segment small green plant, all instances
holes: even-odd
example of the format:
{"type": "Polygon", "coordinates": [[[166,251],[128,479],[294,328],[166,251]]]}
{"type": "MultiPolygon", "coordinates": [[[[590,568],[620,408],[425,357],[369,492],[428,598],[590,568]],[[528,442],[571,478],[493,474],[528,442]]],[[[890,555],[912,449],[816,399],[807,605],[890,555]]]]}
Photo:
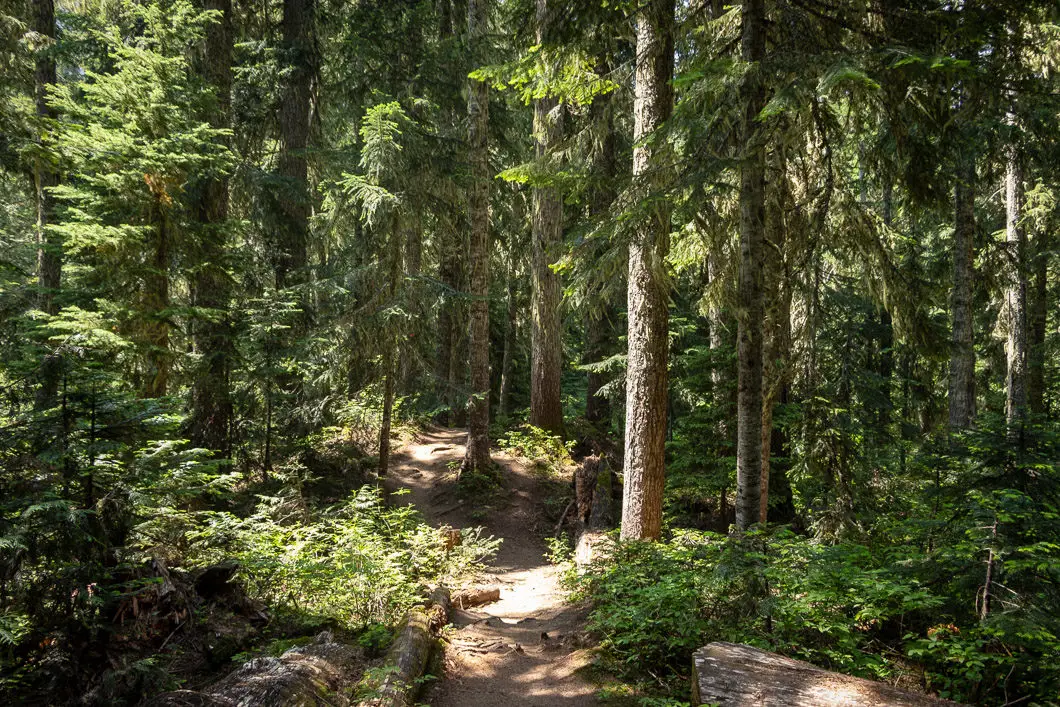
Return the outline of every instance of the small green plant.
{"type": "Polygon", "coordinates": [[[369,659],[378,657],[382,654],[393,637],[393,633],[389,626],[383,624],[375,623],[368,626],[357,636],[357,643],[365,652],[365,654],[369,659]]]}
{"type": "Polygon", "coordinates": [[[531,462],[533,470],[545,476],[551,476],[561,473],[565,467],[573,463],[570,455],[574,442],[564,442],[561,437],[552,435],[542,429],[529,424],[525,424],[516,429],[511,430],[498,439],[498,443],[505,452],[513,456],[525,458],[531,462]]]}

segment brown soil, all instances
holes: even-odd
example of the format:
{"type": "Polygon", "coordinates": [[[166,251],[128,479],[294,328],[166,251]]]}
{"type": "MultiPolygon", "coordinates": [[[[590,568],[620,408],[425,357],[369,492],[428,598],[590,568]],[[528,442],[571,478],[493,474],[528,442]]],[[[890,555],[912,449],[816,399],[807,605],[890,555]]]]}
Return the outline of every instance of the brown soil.
{"type": "Polygon", "coordinates": [[[463,458],[466,432],[441,428],[424,433],[394,456],[389,487],[410,489],[410,495],[402,497],[417,507],[433,525],[458,528],[484,526],[490,534],[503,539],[500,551],[477,586],[500,587],[500,601],[467,610],[456,609],[445,655],[443,679],[433,684],[421,699],[435,707],[533,707],[597,705],[593,686],[584,678],[584,669],[592,660],[584,632],[585,608],[566,603],[557,568],[547,562],[542,536],[551,531],[543,522],[540,482],[516,459],[496,451],[492,457],[501,467],[504,486],[490,502],[490,508],[476,508],[475,500],[460,502],[455,493],[456,477],[447,464],[463,458]]]}

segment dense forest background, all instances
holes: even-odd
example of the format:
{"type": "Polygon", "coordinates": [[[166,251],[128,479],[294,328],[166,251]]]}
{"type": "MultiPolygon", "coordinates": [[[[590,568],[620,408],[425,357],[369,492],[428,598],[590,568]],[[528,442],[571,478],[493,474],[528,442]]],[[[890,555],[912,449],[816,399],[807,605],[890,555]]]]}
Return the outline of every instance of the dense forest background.
{"type": "Polygon", "coordinates": [[[490,552],[484,539],[441,554],[416,516],[387,506],[369,486],[386,473],[395,432],[433,423],[470,430],[460,479],[473,491],[494,487],[489,449],[501,439],[549,459],[598,453],[623,477],[622,544],[576,581],[612,670],[649,695],[687,695],[688,654],[709,639],[747,642],[862,676],[910,679],[932,692],[983,705],[1060,703],[1060,182],[1060,10],[1053,1],[713,0],[77,0],[2,0],[0,33],[0,689],[25,702],[134,703],[183,674],[165,646],[184,624],[137,621],[136,599],[170,573],[237,558],[248,597],[307,622],[330,620],[374,641],[431,583],[466,570],[490,552]]]}

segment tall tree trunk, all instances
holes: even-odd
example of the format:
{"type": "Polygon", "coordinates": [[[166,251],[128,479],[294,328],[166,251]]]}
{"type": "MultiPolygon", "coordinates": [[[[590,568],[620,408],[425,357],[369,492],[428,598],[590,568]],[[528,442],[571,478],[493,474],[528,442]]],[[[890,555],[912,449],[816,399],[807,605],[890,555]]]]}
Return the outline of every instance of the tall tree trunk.
{"type": "Polygon", "coordinates": [[[960,167],[955,187],[955,221],[953,255],[953,282],[951,294],[952,325],[949,376],[949,425],[952,430],[966,429],[970,426],[975,415],[975,384],[974,375],[975,361],[972,302],[972,290],[974,279],[974,243],[976,226],[974,209],[976,172],[974,157],[966,156],[960,167]]]}
{"type": "MultiPolygon", "coordinates": [[[[563,416],[561,395],[562,347],[560,305],[561,295],[559,276],[549,267],[559,259],[563,225],[563,202],[558,190],[551,186],[537,186],[533,191],[532,246],[531,408],[530,423],[556,435],[563,435],[563,416]]],[[[533,126],[536,157],[540,165],[547,164],[555,147],[562,137],[562,112],[555,98],[545,96],[535,100],[533,126]]],[[[549,22],[556,9],[550,12],[547,0],[536,0],[537,44],[542,45],[550,33],[549,22]]]]}
{"type": "MultiPolygon", "coordinates": [[[[484,82],[471,79],[468,93],[468,139],[469,159],[472,183],[468,195],[470,223],[470,292],[472,296],[470,338],[471,393],[469,405],[469,425],[466,452],[461,472],[487,471],[491,463],[489,432],[490,351],[488,298],[489,290],[489,195],[490,178],[488,158],[488,87],[484,82]]],[[[468,0],[468,30],[469,42],[474,49],[478,49],[487,30],[488,14],[487,0],[468,0]]]]}
{"type": "Polygon", "coordinates": [[[453,272],[458,266],[453,256],[449,251],[451,246],[451,234],[442,233],[440,238],[442,251],[439,255],[439,279],[445,287],[446,291],[439,304],[437,330],[437,350],[435,362],[435,386],[438,399],[446,408],[438,420],[445,425],[452,424],[452,409],[455,404],[450,378],[453,350],[454,306],[453,293],[456,289],[456,277],[453,272]]]}
{"type": "MultiPolygon", "coordinates": [[[[709,341],[714,366],[711,372],[711,381],[714,404],[718,412],[718,426],[717,430],[722,456],[733,456],[734,448],[733,427],[730,423],[731,413],[735,403],[733,396],[737,389],[729,383],[736,377],[728,364],[728,359],[721,356],[732,343],[725,340],[731,337],[731,323],[723,306],[713,303],[710,313],[709,341]]],[[[712,283],[723,278],[720,262],[720,254],[710,253],[707,257],[708,278],[712,283]]]]}
{"type": "Polygon", "coordinates": [[[761,75],[761,61],[765,58],[766,36],[764,0],[745,0],[742,6],[742,56],[750,66],[741,86],[741,100],[743,104],[740,200],[740,248],[738,348],[737,479],[736,528],[741,531],[750,527],[759,516],[761,496],[761,449],[763,350],[763,295],[762,278],[765,218],[765,147],[758,127],[757,118],[765,103],[765,88],[761,75]]]}
{"type": "Polygon", "coordinates": [[[456,282],[458,294],[451,302],[450,324],[450,353],[447,384],[449,392],[450,416],[450,424],[454,427],[465,427],[468,422],[468,389],[470,332],[469,327],[469,307],[466,297],[470,292],[468,265],[468,255],[470,251],[470,242],[467,237],[461,236],[462,250],[463,255],[457,264],[456,282]]]}
{"type": "Polygon", "coordinates": [[[671,209],[667,200],[657,193],[662,185],[659,175],[661,161],[659,144],[647,144],[645,139],[671,116],[672,103],[674,0],[645,0],[638,11],[635,80],[633,178],[640,202],[650,210],[642,216],[629,245],[627,306],[628,310],[628,346],[626,388],[626,419],[624,445],[624,488],[621,533],[622,540],[656,540],[660,534],[665,471],[665,442],[667,426],[668,360],[668,288],[665,262],[669,246],[671,209]]]}
{"type": "MultiPolygon", "coordinates": [[[[426,298],[419,278],[422,269],[424,228],[422,218],[416,218],[405,230],[405,251],[403,271],[397,275],[402,282],[407,275],[407,284],[400,286],[403,291],[407,286],[406,299],[413,321],[425,321],[426,315],[424,304],[426,298]]],[[[400,371],[396,388],[403,394],[411,392],[419,370],[418,362],[424,353],[420,338],[410,336],[407,345],[401,347],[399,358],[400,371]]]]}
{"type": "MultiPolygon", "coordinates": [[[[194,321],[194,346],[201,359],[192,386],[189,434],[192,444],[227,454],[230,448],[229,433],[232,411],[230,391],[230,363],[232,355],[232,335],[229,317],[230,284],[225,265],[229,189],[228,178],[211,178],[202,185],[197,206],[201,235],[198,268],[193,277],[194,300],[197,307],[212,310],[213,316],[194,321]]],[[[229,128],[230,110],[232,43],[232,15],[231,0],[204,0],[202,9],[221,11],[220,21],[206,27],[202,73],[216,94],[217,102],[209,120],[214,128],[229,128]]]]}
{"type": "MultiPolygon", "coordinates": [[[[42,155],[35,160],[32,175],[35,189],[37,218],[36,229],[37,249],[38,309],[50,315],[56,315],[59,309],[55,298],[61,286],[62,246],[61,237],[48,231],[48,226],[54,222],[54,198],[49,190],[59,183],[58,175],[42,155]]],[[[35,63],[35,91],[36,113],[42,122],[55,116],[47,102],[47,87],[56,83],[56,64],[51,54],[52,46],[50,41],[43,51],[38,53],[35,63]]],[[[62,363],[60,357],[48,352],[41,363],[40,387],[36,402],[38,408],[48,408],[55,405],[62,371],[62,363]]],[[[54,0],[33,0],[34,15],[33,28],[39,35],[54,40],[56,36],[54,0]]],[[[43,124],[39,128],[42,135],[47,128],[43,124]]]]}
{"type": "Polygon", "coordinates": [[[283,12],[281,24],[283,59],[290,70],[284,83],[279,113],[280,147],[277,168],[279,182],[276,187],[277,220],[274,265],[277,290],[299,283],[299,278],[292,279],[292,274],[306,268],[311,205],[308,181],[308,165],[306,152],[308,144],[312,95],[311,85],[316,73],[312,30],[314,22],[314,0],[283,0],[283,12]]]}
{"type": "Polygon", "coordinates": [[[1035,236],[1035,256],[1031,267],[1032,273],[1031,293],[1028,316],[1029,360],[1027,378],[1028,402],[1031,412],[1041,415],[1046,413],[1045,394],[1046,342],[1047,321],[1049,308],[1048,293],[1049,240],[1043,231],[1035,236]]]}
{"type": "MultiPolygon", "coordinates": [[[[439,235],[438,278],[445,288],[438,310],[436,359],[435,364],[435,388],[438,401],[445,407],[438,419],[441,424],[457,426],[454,421],[456,400],[452,377],[455,333],[454,329],[457,325],[455,293],[461,289],[459,274],[465,253],[455,229],[443,229],[439,235]]],[[[452,0],[439,0],[436,7],[439,24],[439,39],[444,42],[454,39],[454,17],[455,11],[452,0]]],[[[452,111],[446,110],[446,124],[455,125],[458,119],[452,111]]]]}
{"type": "Polygon", "coordinates": [[[1009,320],[1007,345],[1006,414],[1009,423],[1016,423],[1025,419],[1028,401],[1027,388],[1028,350],[1027,319],[1027,278],[1025,229],[1021,223],[1023,195],[1021,156],[1015,145],[1008,148],[1005,181],[1006,220],[1006,237],[1009,261],[1009,272],[1006,290],[1007,311],[1009,320]]]}
{"type": "Polygon", "coordinates": [[[507,418],[509,411],[514,353],[517,339],[517,322],[518,310],[517,306],[516,273],[514,259],[514,254],[510,249],[508,260],[507,309],[507,319],[505,326],[501,368],[501,376],[498,395],[498,405],[497,416],[502,419],[507,418]]]}
{"type": "MultiPolygon", "coordinates": [[[[398,353],[398,343],[397,336],[389,322],[384,322],[382,335],[385,339],[383,344],[382,361],[384,388],[382,418],[379,435],[379,453],[378,474],[381,478],[388,473],[389,464],[393,406],[395,397],[395,379],[397,375],[398,353]]],[[[394,306],[399,290],[399,284],[402,278],[401,237],[401,223],[395,213],[391,226],[387,259],[387,307],[394,306]]]]}

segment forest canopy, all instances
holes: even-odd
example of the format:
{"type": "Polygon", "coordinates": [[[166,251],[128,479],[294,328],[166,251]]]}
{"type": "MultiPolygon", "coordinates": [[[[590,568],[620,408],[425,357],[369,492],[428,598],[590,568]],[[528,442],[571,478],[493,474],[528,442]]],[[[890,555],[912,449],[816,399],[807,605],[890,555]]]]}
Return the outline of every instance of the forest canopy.
{"type": "MultiPolygon", "coordinates": [[[[458,549],[437,546],[434,527],[386,491],[399,445],[424,429],[466,430],[466,453],[452,470],[467,504],[507,493],[496,450],[513,450],[557,474],[587,457],[613,472],[621,496],[608,551],[569,577],[607,671],[647,705],[686,700],[691,652],[713,639],[746,643],[844,672],[978,705],[1060,705],[1060,7],[1048,0],[572,0],[2,0],[0,33],[0,691],[19,704],[129,704],[228,667],[258,644],[334,627],[377,654],[402,616],[436,585],[471,576],[498,544],[470,527],[458,549]],[[221,566],[238,589],[240,608],[193,612],[159,587],[199,586],[221,566]],[[233,628],[223,648],[193,642],[220,623],[233,628]]],[[[562,536],[568,490],[545,520],[562,536]]]]}

